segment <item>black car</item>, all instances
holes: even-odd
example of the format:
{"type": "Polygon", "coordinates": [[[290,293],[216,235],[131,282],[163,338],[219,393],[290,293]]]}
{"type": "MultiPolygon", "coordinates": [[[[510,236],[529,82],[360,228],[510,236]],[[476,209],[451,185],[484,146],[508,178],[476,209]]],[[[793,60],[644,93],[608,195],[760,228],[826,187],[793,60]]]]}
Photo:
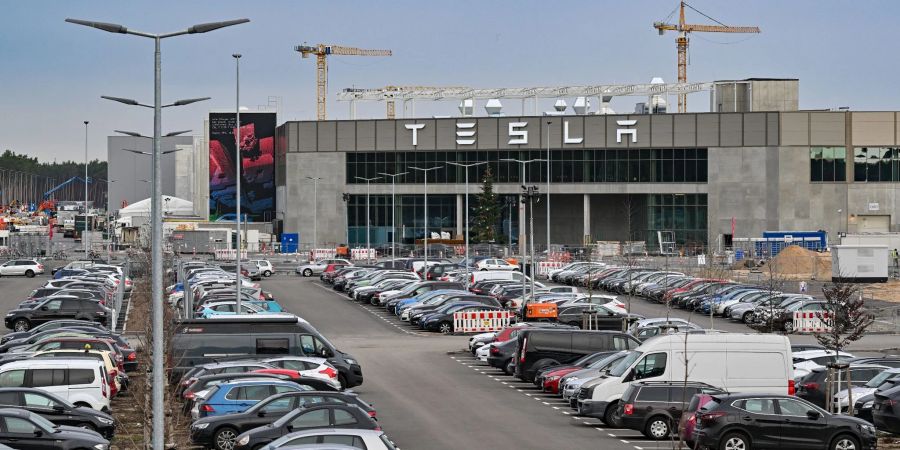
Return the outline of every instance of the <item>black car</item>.
{"type": "Polygon", "coordinates": [[[618,314],[600,305],[589,303],[584,303],[561,307],[558,312],[557,319],[560,322],[581,328],[584,320],[585,314],[590,314],[593,326],[590,328],[596,330],[610,330],[619,331],[627,329],[627,323],[629,316],[618,314]]]}
{"type": "Polygon", "coordinates": [[[285,435],[293,432],[316,428],[340,428],[367,429],[371,430],[380,429],[376,421],[372,418],[362,409],[354,405],[327,404],[305,408],[295,409],[269,425],[262,426],[243,433],[237,437],[235,441],[234,450],[250,450],[257,449],[285,435]]]}
{"type": "MultiPolygon", "coordinates": [[[[813,369],[809,373],[798,380],[796,396],[816,405],[824,409],[826,405],[827,377],[828,369],[824,367],[818,367],[813,369]]],[[[884,366],[868,365],[851,365],[849,366],[851,384],[855,387],[862,387],[870,380],[886,369],[888,368],[884,366]]],[[[837,390],[846,389],[846,381],[845,379],[837,390]]]]}
{"type": "Polygon", "coordinates": [[[875,393],[873,401],[871,415],[872,413],[873,422],[878,429],[890,432],[895,434],[900,433],[900,386],[875,393]]]}
{"type": "Polygon", "coordinates": [[[102,324],[84,320],[76,320],[55,320],[41,324],[23,332],[14,332],[3,335],[0,339],[0,344],[4,344],[12,340],[23,339],[32,336],[36,333],[59,328],[76,327],[86,327],[93,328],[104,331],[108,331],[102,324]]]}
{"type": "Polygon", "coordinates": [[[83,449],[108,448],[109,442],[97,432],[81,428],[55,424],[41,416],[32,412],[21,409],[2,408],[0,412],[0,420],[4,425],[0,430],[0,444],[5,444],[17,449],[83,449]]]}
{"type": "Polygon", "coordinates": [[[38,414],[57,425],[66,425],[96,431],[106,438],[113,437],[115,430],[115,421],[109,414],[87,407],[74,406],[69,402],[43,390],[32,388],[0,388],[0,407],[4,408],[11,407],[23,409],[30,412],[38,414]]]}
{"type": "Polygon", "coordinates": [[[639,431],[649,438],[655,440],[667,439],[675,430],[680,421],[682,412],[690,403],[695,394],[726,394],[723,390],[704,383],[692,382],[645,382],[632,383],[626,390],[619,405],[619,415],[623,427],[639,431]]]}
{"type": "MultiPolygon", "coordinates": [[[[197,420],[191,425],[190,434],[192,443],[221,450],[231,449],[238,435],[252,429],[263,426],[268,425],[294,410],[327,404],[348,405],[354,405],[362,409],[368,417],[376,417],[375,409],[361,399],[356,394],[345,392],[302,391],[277,394],[266,398],[244,412],[217,416],[205,417],[197,420]]],[[[255,446],[247,448],[258,448],[255,446]]]]}
{"type": "Polygon", "coordinates": [[[51,296],[27,299],[19,303],[18,308],[31,308],[49,298],[66,297],[73,297],[91,299],[98,301],[102,304],[106,301],[106,293],[99,289],[76,289],[64,288],[58,293],[51,296]]]}
{"type": "Polygon", "coordinates": [[[876,448],[875,427],[863,420],[845,415],[833,415],[810,403],[792,396],[748,394],[714,396],[697,414],[698,418],[695,428],[695,439],[701,448],[726,449],[819,449],[826,448],[830,450],[853,449],[867,450],[876,448]]]}
{"type": "Polygon", "coordinates": [[[54,320],[67,319],[86,320],[96,322],[105,323],[110,316],[110,310],[95,300],[85,299],[74,297],[56,297],[47,299],[33,308],[10,310],[5,317],[5,324],[7,328],[20,332],[29,330],[33,326],[54,320]]]}
{"type": "Polygon", "coordinates": [[[517,361],[515,371],[516,377],[528,382],[532,382],[537,371],[552,365],[568,364],[585,355],[601,351],[628,350],[637,348],[641,342],[626,333],[609,331],[566,330],[536,329],[527,329],[519,332],[517,338],[517,361]]]}

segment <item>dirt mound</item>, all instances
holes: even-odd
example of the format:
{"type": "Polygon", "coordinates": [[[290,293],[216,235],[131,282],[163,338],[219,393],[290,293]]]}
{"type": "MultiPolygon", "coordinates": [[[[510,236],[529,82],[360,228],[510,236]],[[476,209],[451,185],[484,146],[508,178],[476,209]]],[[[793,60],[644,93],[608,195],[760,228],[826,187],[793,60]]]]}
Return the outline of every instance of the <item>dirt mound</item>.
{"type": "Polygon", "coordinates": [[[783,275],[799,275],[812,277],[814,274],[816,279],[827,279],[831,278],[832,264],[830,251],[821,253],[808,250],[797,245],[790,245],[782,250],[777,256],[769,261],[770,270],[783,275]]]}

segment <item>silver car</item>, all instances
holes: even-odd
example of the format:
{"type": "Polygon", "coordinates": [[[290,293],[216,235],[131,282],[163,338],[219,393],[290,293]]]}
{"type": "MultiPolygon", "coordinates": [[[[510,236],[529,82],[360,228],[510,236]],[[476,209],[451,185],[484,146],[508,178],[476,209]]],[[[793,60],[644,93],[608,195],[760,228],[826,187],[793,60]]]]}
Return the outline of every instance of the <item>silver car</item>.
{"type": "Polygon", "coordinates": [[[0,265],[0,276],[25,276],[31,278],[38,274],[44,274],[44,266],[36,260],[26,259],[22,259],[20,260],[12,260],[0,265]]]}
{"type": "Polygon", "coordinates": [[[338,264],[346,266],[353,265],[350,261],[343,259],[322,259],[297,266],[296,273],[305,277],[309,277],[321,273],[331,264],[338,264]]]}

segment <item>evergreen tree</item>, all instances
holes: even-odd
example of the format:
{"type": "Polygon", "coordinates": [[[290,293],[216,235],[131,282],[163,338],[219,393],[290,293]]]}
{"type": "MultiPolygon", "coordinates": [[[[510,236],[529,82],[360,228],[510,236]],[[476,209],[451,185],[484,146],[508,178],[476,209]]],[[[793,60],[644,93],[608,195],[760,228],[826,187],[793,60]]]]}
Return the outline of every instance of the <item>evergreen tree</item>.
{"type": "Polygon", "coordinates": [[[500,213],[500,207],[498,195],[493,191],[494,178],[489,164],[483,174],[482,180],[481,193],[476,195],[476,205],[474,209],[474,219],[470,231],[470,240],[473,242],[493,242],[497,240],[496,231],[496,226],[499,221],[500,213]]]}

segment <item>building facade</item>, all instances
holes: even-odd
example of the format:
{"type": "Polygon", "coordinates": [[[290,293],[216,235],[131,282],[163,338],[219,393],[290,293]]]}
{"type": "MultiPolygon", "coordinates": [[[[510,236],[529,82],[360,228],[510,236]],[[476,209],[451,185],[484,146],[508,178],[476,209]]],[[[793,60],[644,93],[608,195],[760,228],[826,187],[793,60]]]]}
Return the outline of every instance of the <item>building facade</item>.
{"type": "Polygon", "coordinates": [[[469,170],[470,211],[484,171],[489,166],[503,207],[497,233],[521,242],[525,234],[526,207],[518,200],[522,185],[536,185],[544,198],[533,207],[535,245],[546,245],[547,193],[549,189],[550,243],[579,245],[600,240],[645,240],[654,247],[657,231],[672,231],[679,245],[725,245],[734,237],[758,237],[766,230],[824,230],[830,232],[899,231],[897,188],[900,177],[900,112],[747,111],[679,114],[426,118],[421,119],[287,122],[276,131],[277,218],[283,232],[299,232],[301,243],[312,244],[314,228],[319,243],[365,244],[367,202],[371,243],[410,242],[424,235],[425,173],[411,168],[442,167],[428,174],[428,231],[461,236],[465,230],[464,217],[465,169],[447,163],[487,163],[469,170]],[[510,160],[550,159],[524,165],[510,160]],[[393,178],[382,174],[409,173],[393,178]],[[316,189],[310,178],[319,178],[316,189]]]}

